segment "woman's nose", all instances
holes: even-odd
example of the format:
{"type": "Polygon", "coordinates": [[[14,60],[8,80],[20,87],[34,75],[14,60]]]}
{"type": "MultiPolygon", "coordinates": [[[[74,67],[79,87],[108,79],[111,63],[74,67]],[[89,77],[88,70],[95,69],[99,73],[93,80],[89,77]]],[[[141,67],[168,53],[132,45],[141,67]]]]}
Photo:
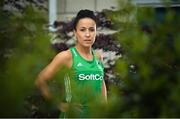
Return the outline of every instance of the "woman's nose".
{"type": "Polygon", "coordinates": [[[88,37],[90,36],[89,30],[88,32],[87,30],[85,35],[88,37]]]}

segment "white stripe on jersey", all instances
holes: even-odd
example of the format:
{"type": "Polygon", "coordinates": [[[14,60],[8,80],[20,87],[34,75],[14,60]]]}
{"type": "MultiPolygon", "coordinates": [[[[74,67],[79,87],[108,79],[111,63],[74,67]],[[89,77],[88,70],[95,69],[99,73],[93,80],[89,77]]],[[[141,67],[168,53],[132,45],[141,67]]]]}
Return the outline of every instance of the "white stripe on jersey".
{"type": "Polygon", "coordinates": [[[72,49],[75,56],[77,57],[77,53],[76,53],[75,49],[72,49]]]}
{"type": "Polygon", "coordinates": [[[70,79],[68,75],[66,74],[64,79],[65,85],[66,99],[67,102],[71,102],[72,95],[71,92],[71,88],[70,79]]]}

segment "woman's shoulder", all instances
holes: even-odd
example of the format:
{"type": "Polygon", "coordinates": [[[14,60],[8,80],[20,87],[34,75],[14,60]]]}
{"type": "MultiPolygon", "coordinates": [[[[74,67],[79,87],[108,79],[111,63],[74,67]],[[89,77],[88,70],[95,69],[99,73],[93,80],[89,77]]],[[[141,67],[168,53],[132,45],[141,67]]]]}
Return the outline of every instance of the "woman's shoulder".
{"type": "Polygon", "coordinates": [[[96,56],[101,62],[103,59],[102,53],[98,50],[96,50],[95,52],[96,54],[96,56]]]}
{"type": "Polygon", "coordinates": [[[57,60],[58,61],[66,65],[70,65],[68,64],[71,63],[72,59],[72,55],[70,49],[63,51],[58,53],[55,57],[57,60]]]}
{"type": "Polygon", "coordinates": [[[62,51],[57,54],[57,57],[61,58],[66,59],[72,58],[72,55],[70,49],[67,50],[63,51],[62,51]]]}

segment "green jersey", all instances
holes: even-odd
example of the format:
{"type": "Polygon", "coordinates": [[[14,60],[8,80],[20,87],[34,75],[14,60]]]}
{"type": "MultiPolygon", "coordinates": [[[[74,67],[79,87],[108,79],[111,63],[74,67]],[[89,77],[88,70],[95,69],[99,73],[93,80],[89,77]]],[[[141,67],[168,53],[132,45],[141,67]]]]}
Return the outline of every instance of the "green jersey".
{"type": "Polygon", "coordinates": [[[97,97],[102,96],[102,83],[104,75],[104,69],[101,61],[98,60],[95,53],[92,49],[93,59],[94,60],[88,61],[81,56],[78,52],[75,47],[74,47],[70,49],[72,54],[73,60],[72,69],[75,73],[75,75],[73,79],[74,85],[72,85],[76,87],[72,87],[72,101],[73,99],[84,105],[97,99],[97,97]],[[74,91],[74,95],[73,93],[74,91]]]}
{"type": "Polygon", "coordinates": [[[85,111],[80,115],[86,116],[87,112],[87,108],[91,103],[96,102],[100,102],[102,97],[102,82],[104,78],[104,68],[102,62],[96,57],[96,53],[92,50],[93,58],[91,61],[89,61],[83,58],[76,49],[75,47],[71,48],[70,47],[71,54],[72,52],[73,63],[71,68],[74,72],[73,78],[68,81],[67,80],[65,84],[66,92],[66,100],[70,100],[69,102],[75,103],[83,105],[84,108],[81,110],[85,111]],[[71,89],[67,88],[70,81],[71,83],[69,87],[71,87],[71,89]],[[70,94],[67,94],[68,93],[70,94]]]}

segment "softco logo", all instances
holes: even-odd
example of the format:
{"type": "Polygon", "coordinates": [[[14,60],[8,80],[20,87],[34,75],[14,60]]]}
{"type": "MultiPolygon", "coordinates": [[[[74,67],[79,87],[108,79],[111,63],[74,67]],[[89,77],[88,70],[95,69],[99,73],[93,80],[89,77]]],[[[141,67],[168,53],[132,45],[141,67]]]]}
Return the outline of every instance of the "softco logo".
{"type": "Polygon", "coordinates": [[[79,80],[103,80],[103,76],[98,74],[91,74],[87,75],[83,74],[79,74],[78,77],[79,80]]]}

